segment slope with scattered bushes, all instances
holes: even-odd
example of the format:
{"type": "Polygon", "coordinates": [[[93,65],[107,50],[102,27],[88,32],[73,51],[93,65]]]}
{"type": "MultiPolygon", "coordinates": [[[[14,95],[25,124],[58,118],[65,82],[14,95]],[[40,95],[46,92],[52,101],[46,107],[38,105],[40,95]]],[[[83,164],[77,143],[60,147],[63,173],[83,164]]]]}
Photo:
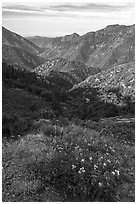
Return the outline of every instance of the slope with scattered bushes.
{"type": "Polygon", "coordinates": [[[17,141],[3,145],[3,202],[22,202],[20,201],[29,202],[57,202],[61,201],[78,202],[84,201],[85,202],[106,202],[123,201],[129,189],[129,185],[133,187],[129,190],[133,193],[128,198],[129,201],[134,201],[134,187],[133,189],[134,181],[134,168],[133,164],[134,160],[134,148],[127,145],[120,144],[117,139],[109,135],[102,131],[98,132],[94,130],[70,123],[66,127],[62,126],[62,132],[58,131],[58,134],[52,134],[55,130],[55,126],[51,125],[45,125],[43,132],[36,134],[29,134],[17,141]],[[128,188],[124,189],[124,185],[128,185],[128,188]]]}

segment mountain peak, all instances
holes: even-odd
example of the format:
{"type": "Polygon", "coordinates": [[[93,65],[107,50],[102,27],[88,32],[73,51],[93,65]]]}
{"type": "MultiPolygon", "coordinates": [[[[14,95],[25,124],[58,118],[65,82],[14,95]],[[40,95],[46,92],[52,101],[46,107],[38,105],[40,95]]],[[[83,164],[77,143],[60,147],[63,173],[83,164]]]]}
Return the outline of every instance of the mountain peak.
{"type": "Polygon", "coordinates": [[[74,32],[72,35],[75,36],[81,36],[79,34],[74,32]]]}

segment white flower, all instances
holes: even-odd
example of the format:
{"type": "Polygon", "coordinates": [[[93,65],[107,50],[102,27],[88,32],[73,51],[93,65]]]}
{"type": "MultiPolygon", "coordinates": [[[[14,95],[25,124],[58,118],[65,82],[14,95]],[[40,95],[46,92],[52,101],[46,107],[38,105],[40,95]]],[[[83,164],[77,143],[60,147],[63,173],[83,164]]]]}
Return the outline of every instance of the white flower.
{"type": "Polygon", "coordinates": [[[101,188],[103,185],[103,183],[99,182],[98,184],[101,188]]]}
{"type": "Polygon", "coordinates": [[[92,159],[92,157],[89,157],[90,162],[92,159]]]}
{"type": "Polygon", "coordinates": [[[119,174],[120,176],[119,170],[115,170],[115,171],[119,177],[119,174]]]}
{"type": "Polygon", "coordinates": [[[84,167],[81,167],[78,173],[85,173],[85,171],[84,167]]]}
{"type": "Polygon", "coordinates": [[[115,175],[115,172],[112,171],[111,173],[114,175],[115,175]]]}
{"type": "Polygon", "coordinates": [[[94,165],[94,169],[97,169],[99,167],[96,165],[94,165]]]}
{"type": "Polygon", "coordinates": [[[107,166],[107,164],[105,163],[102,165],[107,166]]]}
{"type": "Polygon", "coordinates": [[[84,162],[85,160],[86,159],[82,159],[81,162],[84,162]]]}
{"type": "Polygon", "coordinates": [[[74,165],[72,165],[72,169],[75,169],[77,167],[74,165]]]}
{"type": "Polygon", "coordinates": [[[107,162],[108,160],[108,163],[112,163],[111,162],[108,158],[107,162]]]}

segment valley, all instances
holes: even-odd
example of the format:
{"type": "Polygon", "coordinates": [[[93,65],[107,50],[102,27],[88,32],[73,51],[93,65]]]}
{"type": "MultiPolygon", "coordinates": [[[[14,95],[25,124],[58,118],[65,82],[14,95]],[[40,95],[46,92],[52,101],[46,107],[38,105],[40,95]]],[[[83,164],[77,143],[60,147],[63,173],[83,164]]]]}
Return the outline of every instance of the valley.
{"type": "Polygon", "coordinates": [[[2,142],[3,160],[2,165],[3,193],[2,198],[3,202],[135,202],[135,25],[127,26],[117,24],[108,26],[95,32],[89,32],[81,36],[76,33],[60,37],[50,38],[49,37],[37,36],[25,38],[2,27],[2,142]]]}

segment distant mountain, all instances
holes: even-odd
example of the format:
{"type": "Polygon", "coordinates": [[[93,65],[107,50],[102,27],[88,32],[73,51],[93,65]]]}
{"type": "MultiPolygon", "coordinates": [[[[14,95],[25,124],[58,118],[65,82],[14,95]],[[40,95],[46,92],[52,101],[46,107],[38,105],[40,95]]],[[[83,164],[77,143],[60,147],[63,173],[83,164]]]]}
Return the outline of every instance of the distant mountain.
{"type": "Polygon", "coordinates": [[[16,67],[24,68],[29,70],[33,69],[40,64],[44,62],[44,61],[41,57],[37,56],[38,54],[41,50],[40,48],[29,41],[21,36],[15,33],[10,31],[3,27],[2,28],[2,54],[3,62],[14,65],[16,67]]]}
{"type": "Polygon", "coordinates": [[[74,115],[83,119],[89,118],[89,119],[97,117],[98,118],[115,116],[121,114],[134,114],[135,92],[135,40],[135,25],[130,26],[118,25],[112,25],[95,32],[89,32],[82,36],[75,33],[65,36],[54,38],[38,37],[40,36],[26,39],[18,35],[3,28],[3,50],[2,54],[3,60],[6,64],[3,68],[3,73],[5,77],[4,83],[9,86],[24,89],[43,98],[51,103],[54,108],[58,110],[58,103],[65,103],[65,107],[68,112],[65,112],[65,115],[73,116],[74,115]],[[29,72],[20,70],[26,68],[29,72]],[[11,64],[14,66],[7,66],[11,64]],[[18,67],[20,69],[13,69],[18,67]]]}
{"type": "Polygon", "coordinates": [[[62,58],[83,63],[91,67],[96,67],[100,69],[105,70],[111,68],[112,66],[130,62],[134,60],[135,40],[135,25],[127,26],[121,25],[115,24],[117,25],[110,25],[103,29],[99,30],[95,32],[89,32],[82,36],[80,36],[76,33],[62,37],[50,38],[37,36],[35,37],[29,37],[28,39],[35,44],[43,48],[43,52],[39,55],[47,59],[62,58]]]}
{"type": "MultiPolygon", "coordinates": [[[[135,27],[134,25],[130,26],[118,25],[111,25],[113,26],[108,26],[104,29],[95,32],[94,41],[95,48],[94,52],[90,54],[86,63],[87,65],[96,66],[103,70],[105,70],[114,66],[121,64],[127,63],[131,61],[134,61],[135,53],[135,27]]],[[[87,33],[84,37],[85,39],[89,39],[89,43],[92,42],[91,37],[94,34],[90,33],[87,33]]]]}
{"type": "Polygon", "coordinates": [[[80,39],[80,35],[76,34],[78,33],[73,33],[73,34],[60,37],[52,37],[54,38],[39,36],[29,37],[25,38],[27,39],[33,43],[34,44],[42,48],[50,48],[50,46],[54,46],[58,45],[59,46],[64,44],[65,41],[65,43],[68,42],[75,42],[79,40],[80,39]]]}
{"type": "Polygon", "coordinates": [[[12,64],[16,67],[21,67],[34,72],[46,78],[57,81],[59,80],[62,87],[65,82],[70,85],[68,87],[71,89],[73,85],[74,88],[79,87],[85,87],[85,84],[87,84],[94,87],[97,82],[99,81],[98,85],[101,89],[106,83],[106,86],[116,87],[120,86],[121,88],[122,78],[126,84],[127,77],[132,76],[134,81],[134,76],[135,46],[135,25],[127,26],[121,25],[115,24],[117,25],[110,25],[103,29],[93,32],[86,33],[85,35],[81,36],[76,33],[60,37],[50,38],[37,36],[35,37],[30,37],[26,39],[20,36],[15,33],[9,31],[3,27],[2,31],[3,53],[2,52],[3,61],[9,64],[12,64]],[[119,73],[115,75],[115,71],[119,73]],[[62,84],[61,79],[63,82],[62,84]]]}

